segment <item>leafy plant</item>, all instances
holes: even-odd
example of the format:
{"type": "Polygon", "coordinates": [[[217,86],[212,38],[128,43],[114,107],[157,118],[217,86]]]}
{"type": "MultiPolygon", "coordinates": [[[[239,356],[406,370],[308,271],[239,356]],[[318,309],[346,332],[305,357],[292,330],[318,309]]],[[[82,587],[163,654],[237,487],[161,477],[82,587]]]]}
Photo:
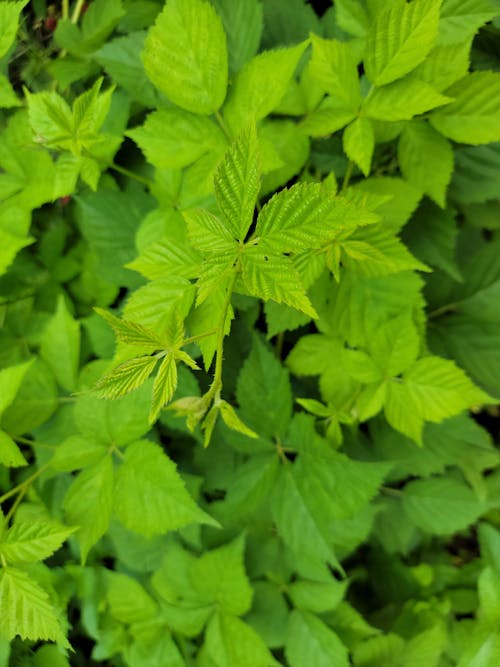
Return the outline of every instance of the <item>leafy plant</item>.
{"type": "Polygon", "coordinates": [[[500,522],[497,401],[500,395],[497,291],[500,284],[498,221],[500,114],[499,10],[497,0],[337,0],[322,16],[303,0],[103,0],[51,3],[0,2],[0,315],[0,664],[239,667],[497,666],[499,659],[500,522]]]}

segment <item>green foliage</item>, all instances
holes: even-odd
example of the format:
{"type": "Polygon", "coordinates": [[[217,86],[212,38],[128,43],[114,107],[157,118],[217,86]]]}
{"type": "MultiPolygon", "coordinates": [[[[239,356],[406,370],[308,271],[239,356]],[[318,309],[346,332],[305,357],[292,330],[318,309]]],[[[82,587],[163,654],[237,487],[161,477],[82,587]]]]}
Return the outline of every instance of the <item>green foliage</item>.
{"type": "Polygon", "coordinates": [[[321,17],[306,0],[95,0],[91,2],[3,1],[0,11],[0,667],[104,664],[113,667],[497,667],[500,660],[500,456],[498,448],[500,249],[499,245],[500,127],[500,7],[497,0],[336,0],[321,17]]]}

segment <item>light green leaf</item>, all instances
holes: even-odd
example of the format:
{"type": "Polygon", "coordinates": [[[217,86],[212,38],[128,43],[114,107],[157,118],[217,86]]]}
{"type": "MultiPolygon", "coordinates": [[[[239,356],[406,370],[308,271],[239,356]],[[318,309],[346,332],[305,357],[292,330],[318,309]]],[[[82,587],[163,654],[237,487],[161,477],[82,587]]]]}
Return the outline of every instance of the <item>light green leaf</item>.
{"type": "Polygon", "coordinates": [[[158,608],[155,602],[139,583],[137,580],[119,572],[106,571],[107,589],[107,600],[109,604],[111,615],[120,622],[128,624],[144,622],[154,618],[158,615],[158,608]]]}
{"type": "Polygon", "coordinates": [[[192,564],[190,573],[193,586],[203,604],[216,604],[218,609],[223,613],[239,616],[249,611],[252,599],[253,591],[245,571],[244,562],[244,553],[245,543],[242,535],[235,540],[220,547],[206,552],[192,564]]]}
{"type": "Polygon", "coordinates": [[[204,0],[170,0],[158,16],[146,39],[145,48],[142,57],[147,75],[157,88],[161,91],[173,102],[182,108],[197,114],[210,115],[219,109],[223,102],[226,94],[228,65],[227,58],[226,38],[221,20],[211,5],[204,0]]]}
{"type": "MultiPolygon", "coordinates": [[[[300,183],[277,193],[268,201],[259,214],[255,231],[255,236],[263,241],[266,247],[277,253],[296,252],[306,249],[317,247],[345,223],[345,213],[341,201],[324,194],[319,184],[306,184],[300,183]]],[[[250,248],[244,252],[251,252],[250,248]]]]}
{"type": "Polygon", "coordinates": [[[218,217],[203,209],[194,209],[184,213],[184,218],[187,224],[189,238],[192,246],[198,251],[207,255],[217,255],[227,253],[235,250],[236,246],[236,240],[232,235],[230,230],[218,217]]]}
{"type": "Polygon", "coordinates": [[[452,84],[466,76],[469,70],[470,62],[471,38],[467,41],[449,45],[436,45],[431,51],[424,61],[414,70],[414,75],[419,79],[427,83],[440,92],[442,92],[451,86],[452,84]]]}
{"type": "Polygon", "coordinates": [[[137,258],[127,264],[127,268],[137,271],[150,280],[156,280],[174,275],[189,279],[198,277],[200,268],[200,257],[186,240],[174,239],[167,237],[150,244],[143,250],[137,258]]]}
{"type": "Polygon", "coordinates": [[[335,633],[319,618],[310,612],[293,610],[290,615],[285,646],[285,652],[291,667],[302,667],[306,664],[312,667],[348,667],[349,661],[347,649],[335,633]]]}
{"type": "Polygon", "coordinates": [[[373,125],[369,119],[364,117],[359,117],[346,128],[343,135],[343,145],[344,151],[349,159],[353,161],[361,170],[365,176],[369,175],[370,169],[375,143],[375,139],[373,125]]]}
{"type": "Polygon", "coordinates": [[[197,290],[196,306],[203,304],[207,298],[214,295],[218,289],[225,293],[228,285],[234,272],[238,260],[239,252],[238,246],[234,243],[234,250],[229,251],[213,256],[207,257],[202,264],[199,278],[196,284],[197,290]]]}
{"type": "Polygon", "coordinates": [[[420,344],[420,338],[416,327],[408,314],[404,314],[385,323],[375,332],[370,345],[371,353],[375,362],[385,375],[391,377],[397,376],[415,363],[418,355],[420,344]]]}
{"type": "Polygon", "coordinates": [[[369,15],[365,7],[357,0],[338,0],[335,6],[336,14],[336,20],[340,28],[349,34],[358,37],[365,37],[370,21],[369,15]]]}
{"type": "Polygon", "coordinates": [[[262,6],[259,0],[247,0],[243,2],[235,2],[231,0],[213,0],[216,9],[222,20],[226,35],[230,74],[236,74],[246,62],[250,60],[258,51],[263,25],[262,6]]]}
{"type": "Polygon", "coordinates": [[[217,613],[212,619],[207,628],[204,649],[217,667],[268,667],[276,663],[259,635],[248,625],[235,616],[217,613]]]}
{"type": "Polygon", "coordinates": [[[178,378],[176,361],[174,352],[169,352],[163,359],[159,367],[153,386],[153,396],[151,409],[149,417],[150,424],[154,423],[158,417],[161,410],[170,401],[176,390],[178,378]]]}
{"type": "Polygon", "coordinates": [[[440,110],[433,113],[430,117],[430,122],[437,131],[456,142],[478,145],[500,140],[500,74],[491,72],[473,72],[446,90],[447,95],[455,98],[453,103],[440,110]]]}
{"type": "Polygon", "coordinates": [[[366,73],[371,83],[378,86],[390,83],[411,71],[424,60],[435,42],[438,30],[439,12],[441,0],[421,0],[415,3],[407,3],[403,0],[395,0],[390,7],[377,14],[368,36],[364,63],[366,73]]]}
{"type": "Polygon", "coordinates": [[[69,523],[80,527],[76,535],[80,546],[82,564],[84,563],[91,548],[105,533],[108,529],[111,515],[113,499],[113,465],[111,457],[107,454],[99,462],[81,472],[71,485],[65,497],[63,504],[69,523]]]}
{"type": "Polygon", "coordinates": [[[50,464],[55,470],[69,472],[83,468],[95,464],[105,456],[107,452],[106,442],[100,441],[79,435],[72,435],[58,445],[52,458],[50,464]]]}
{"type": "Polygon", "coordinates": [[[476,34],[480,27],[493,18],[498,14],[498,8],[496,8],[491,0],[443,0],[441,11],[441,18],[439,23],[438,44],[454,44],[468,40],[476,34]]]}
{"type": "Polygon", "coordinates": [[[243,423],[232,406],[224,400],[219,405],[219,409],[223,420],[226,425],[229,428],[252,438],[258,438],[257,434],[251,429],[243,423]]]}
{"type": "Polygon", "coordinates": [[[224,503],[223,511],[224,523],[228,522],[232,525],[241,525],[242,521],[253,514],[267,498],[273,487],[279,472],[279,459],[273,452],[253,455],[248,461],[237,468],[229,483],[224,503]]]}
{"type": "Polygon", "coordinates": [[[239,132],[251,122],[259,120],[268,115],[280,102],[285,94],[289,82],[308,43],[303,43],[293,47],[264,52],[256,56],[246,64],[236,76],[224,108],[224,116],[235,134],[239,132]]]}
{"type": "Polygon", "coordinates": [[[371,118],[384,121],[393,121],[408,120],[417,115],[422,114],[436,107],[445,105],[452,101],[452,97],[443,95],[426,83],[412,76],[409,76],[381,88],[376,88],[371,96],[367,98],[363,105],[363,111],[371,118]]]}
{"type": "Polygon", "coordinates": [[[67,103],[58,93],[45,91],[37,94],[26,93],[30,123],[36,135],[34,140],[52,147],[70,150],[73,145],[73,136],[74,122],[71,110],[67,103]]]}
{"type": "Polygon", "coordinates": [[[0,3],[0,58],[5,55],[14,41],[17,32],[20,13],[29,0],[21,0],[16,2],[4,2],[0,3]]]}
{"type": "Polygon", "coordinates": [[[0,607],[3,612],[0,618],[0,635],[10,641],[18,635],[24,640],[35,640],[56,641],[66,647],[69,645],[62,631],[56,611],[50,603],[48,594],[25,572],[14,568],[1,568],[0,573],[0,607]]]}
{"type": "Polygon", "coordinates": [[[104,43],[124,14],[124,11],[121,0],[95,0],[85,13],[82,20],[81,30],[69,19],[59,19],[55,34],[55,38],[59,46],[78,56],[86,55],[95,51],[104,43]]]}
{"type": "MultiPolygon", "coordinates": [[[[0,74],[0,108],[9,108],[13,107],[20,106],[21,103],[15,92],[6,76],[0,74]]],[[[1,10],[2,5],[0,5],[1,10]]]]}
{"type": "Polygon", "coordinates": [[[452,175],[454,161],[453,152],[450,142],[436,131],[424,121],[415,120],[406,125],[400,136],[398,147],[398,156],[400,167],[404,177],[415,187],[431,197],[438,205],[444,208],[446,199],[446,191],[452,175]],[[425,154],[425,160],[421,159],[425,154]]]}
{"type": "Polygon", "coordinates": [[[1,464],[7,467],[20,467],[28,464],[24,456],[15,441],[4,431],[0,430],[0,464],[1,464]]]}
{"type": "Polygon", "coordinates": [[[284,303],[303,312],[311,317],[316,318],[317,314],[311,303],[301,282],[299,274],[295,269],[291,260],[287,257],[273,254],[271,249],[267,250],[265,244],[261,243],[257,246],[253,246],[246,249],[242,257],[242,277],[245,288],[250,294],[264,300],[271,299],[279,303],[284,303]]]}
{"type": "Polygon", "coordinates": [[[143,357],[137,357],[124,362],[115,368],[100,379],[95,386],[96,393],[103,398],[108,399],[118,398],[133,391],[144,384],[153,371],[158,360],[157,356],[145,356],[143,357]]]}
{"type": "Polygon", "coordinates": [[[118,318],[102,308],[95,308],[95,310],[112,328],[119,340],[129,345],[135,345],[143,347],[152,348],[152,351],[162,346],[162,342],[155,332],[135,322],[118,318]]]}
{"type": "Polygon", "coordinates": [[[303,130],[308,136],[317,137],[321,137],[329,135],[343,128],[356,118],[355,112],[347,109],[334,98],[327,96],[314,111],[308,114],[302,122],[301,126],[303,130]]]}
{"type": "Polygon", "coordinates": [[[357,645],[353,653],[353,664],[357,667],[378,667],[378,665],[390,665],[394,667],[399,663],[400,665],[404,659],[405,642],[400,636],[393,633],[388,633],[383,635],[372,637],[357,645]]]}
{"type": "Polygon", "coordinates": [[[34,360],[31,360],[0,370],[0,416],[11,403],[13,402],[25,375],[30,368],[34,360]]]}
{"type": "Polygon", "coordinates": [[[324,613],[335,609],[343,599],[347,588],[347,581],[340,582],[333,578],[330,582],[322,581],[309,581],[301,580],[293,582],[287,587],[287,592],[297,609],[317,613],[324,613]]]}
{"type": "Polygon", "coordinates": [[[159,110],[149,114],[144,124],[126,132],[139,146],[150,163],[160,169],[167,169],[184,167],[190,164],[214,147],[224,146],[226,142],[225,138],[220,129],[208,118],[178,109],[172,108],[159,110]]]}
{"type": "Polygon", "coordinates": [[[75,532],[76,528],[68,528],[52,521],[34,520],[36,521],[18,521],[9,529],[0,544],[0,555],[9,563],[29,563],[44,560],[57,551],[68,537],[75,532]]]}
{"type": "Polygon", "coordinates": [[[251,123],[241,134],[237,141],[232,144],[223,161],[217,170],[214,179],[214,188],[218,206],[224,215],[230,230],[236,240],[243,241],[253,220],[253,214],[260,188],[260,160],[255,126],[251,123]]]}
{"type": "Polygon", "coordinates": [[[348,43],[335,40],[328,40],[312,35],[313,52],[310,67],[311,75],[321,84],[322,88],[347,110],[357,113],[361,101],[355,50],[348,43]]]}
{"type": "Polygon", "coordinates": [[[406,485],[403,492],[403,506],[408,518],[416,524],[422,531],[437,535],[449,535],[465,529],[476,520],[487,509],[476,497],[470,488],[464,483],[451,478],[441,477],[435,477],[427,480],[422,479],[413,481],[406,485]]]}
{"type": "Polygon", "coordinates": [[[60,295],[55,313],[49,321],[42,335],[41,340],[40,354],[51,369],[61,387],[68,391],[75,391],[80,359],[80,325],[68,311],[64,297],[60,295]]]}
{"type": "Polygon", "coordinates": [[[164,454],[160,446],[147,440],[141,440],[126,448],[123,462],[117,472],[114,499],[115,512],[120,521],[129,529],[146,536],[159,534],[195,523],[217,524],[197,506],[186,490],[182,479],[177,472],[175,464],[164,454]]]}

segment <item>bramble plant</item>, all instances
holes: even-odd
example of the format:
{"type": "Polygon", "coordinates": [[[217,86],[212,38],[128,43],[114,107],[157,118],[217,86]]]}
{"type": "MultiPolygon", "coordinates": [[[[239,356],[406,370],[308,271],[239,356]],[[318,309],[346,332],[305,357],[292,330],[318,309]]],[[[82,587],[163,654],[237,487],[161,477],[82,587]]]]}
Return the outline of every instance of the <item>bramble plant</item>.
{"type": "Polygon", "coordinates": [[[500,201],[500,2],[493,0],[337,0],[322,14],[303,0],[103,0],[56,2],[0,1],[0,667],[104,664],[119,667],[497,667],[500,662],[500,458],[497,444],[500,354],[500,201]]]}

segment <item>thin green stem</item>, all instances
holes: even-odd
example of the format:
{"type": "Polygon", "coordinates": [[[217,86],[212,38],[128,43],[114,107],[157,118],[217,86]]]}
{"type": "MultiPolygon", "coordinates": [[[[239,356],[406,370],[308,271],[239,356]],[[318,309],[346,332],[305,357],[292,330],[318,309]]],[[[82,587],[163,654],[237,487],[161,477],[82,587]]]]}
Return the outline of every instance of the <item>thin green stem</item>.
{"type": "Polygon", "coordinates": [[[27,493],[28,487],[23,487],[20,491],[17,497],[5,517],[4,527],[7,527],[10,521],[14,515],[25,494],[27,493]]]}
{"type": "Polygon", "coordinates": [[[228,311],[230,306],[233,289],[239,269],[239,265],[237,265],[230,280],[223,305],[221,319],[217,332],[217,337],[216,360],[213,381],[209,391],[210,397],[215,396],[219,399],[222,387],[222,376],[223,354],[225,331],[225,325],[228,311]]]}
{"type": "Polygon", "coordinates": [[[428,319],[432,319],[448,313],[456,311],[457,307],[459,306],[459,302],[453,302],[444,305],[428,313],[428,319]]]}
{"type": "Polygon", "coordinates": [[[133,172],[119,165],[114,162],[112,162],[110,167],[111,169],[120,173],[128,177],[133,179],[142,184],[147,186],[149,188],[153,188],[153,182],[148,179],[133,172]]]}
{"type": "Polygon", "coordinates": [[[279,332],[276,339],[276,354],[279,360],[280,358],[281,360],[282,355],[284,339],[284,332],[279,332]]]}
{"type": "Polygon", "coordinates": [[[77,0],[71,18],[71,22],[75,24],[77,23],[80,17],[83,7],[85,3],[85,0],[77,0]]]}
{"type": "Polygon", "coordinates": [[[216,334],[218,332],[218,328],[214,328],[212,329],[207,331],[200,334],[194,335],[185,339],[182,344],[183,346],[195,342],[200,339],[216,334]]]}
{"type": "Polygon", "coordinates": [[[4,502],[4,501],[20,492],[25,488],[27,489],[39,476],[49,468],[49,464],[46,464],[40,468],[32,475],[16,486],[11,489],[0,497],[0,504],[4,502]]]}
{"type": "Polygon", "coordinates": [[[353,161],[349,160],[342,184],[341,193],[344,193],[347,189],[349,185],[350,180],[352,176],[354,165],[353,161]]]}
{"type": "Polygon", "coordinates": [[[215,115],[215,117],[218,123],[225,135],[227,139],[231,142],[232,142],[232,136],[220,112],[216,110],[215,115]]]}
{"type": "Polygon", "coordinates": [[[62,19],[68,19],[69,15],[69,0],[62,0],[62,19]]]}

